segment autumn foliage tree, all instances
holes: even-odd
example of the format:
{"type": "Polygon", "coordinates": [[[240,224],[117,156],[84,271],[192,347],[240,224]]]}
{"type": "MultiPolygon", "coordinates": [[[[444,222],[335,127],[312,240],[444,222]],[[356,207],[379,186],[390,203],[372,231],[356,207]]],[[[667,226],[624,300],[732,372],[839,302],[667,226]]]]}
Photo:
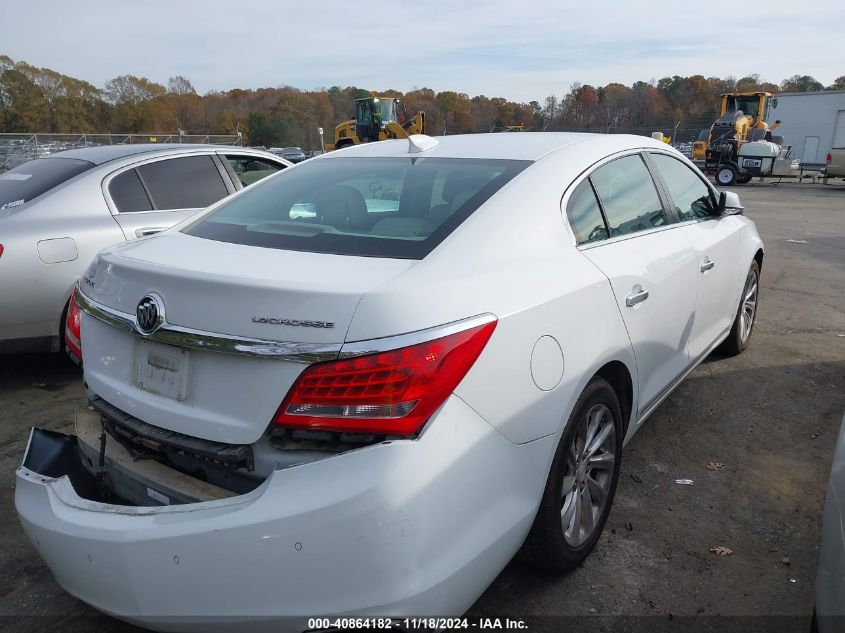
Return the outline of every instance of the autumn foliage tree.
{"type": "MultiPolygon", "coordinates": [[[[175,74],[163,85],[144,77],[122,75],[111,79],[101,88],[50,69],[40,68],[0,55],[0,132],[28,133],[37,132],[74,133],[240,134],[251,145],[320,147],[319,127],[331,142],[333,126],[355,116],[355,99],[370,96],[370,89],[348,85],[308,91],[289,86],[213,91],[200,96],[189,79],[175,74]]],[[[567,89],[527,103],[449,90],[438,92],[425,86],[405,92],[393,89],[379,90],[377,94],[401,98],[409,112],[424,111],[429,134],[488,132],[520,124],[529,130],[651,133],[658,130],[683,140],[696,137],[700,128],[709,126],[718,110],[720,93],[731,91],[760,91],[779,92],[845,89],[845,75],[826,88],[811,76],[797,75],[783,80],[779,85],[763,81],[756,73],[736,79],[732,77],[675,76],[636,82],[629,86],[615,82],[597,86],[575,82],[567,89]]]]}

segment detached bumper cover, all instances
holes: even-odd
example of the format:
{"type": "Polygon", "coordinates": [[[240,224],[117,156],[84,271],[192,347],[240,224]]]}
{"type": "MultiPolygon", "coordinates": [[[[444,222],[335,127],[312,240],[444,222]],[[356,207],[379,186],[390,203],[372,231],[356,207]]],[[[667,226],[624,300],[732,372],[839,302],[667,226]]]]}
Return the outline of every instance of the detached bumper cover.
{"type": "MultiPolygon", "coordinates": [[[[557,440],[554,436],[517,446],[502,437],[459,398],[451,397],[419,440],[382,443],[321,461],[274,472],[260,487],[246,495],[194,504],[154,507],[115,506],[87,500],[77,494],[69,476],[36,472],[38,458],[29,447],[25,463],[17,471],[16,506],[25,531],[62,586],[73,595],[107,613],[151,627],[173,630],[224,628],[270,619],[338,614],[364,614],[386,616],[460,614],[470,606],[516,552],[531,525],[557,440]]],[[[305,629],[300,620],[286,628],[305,629]]]]}

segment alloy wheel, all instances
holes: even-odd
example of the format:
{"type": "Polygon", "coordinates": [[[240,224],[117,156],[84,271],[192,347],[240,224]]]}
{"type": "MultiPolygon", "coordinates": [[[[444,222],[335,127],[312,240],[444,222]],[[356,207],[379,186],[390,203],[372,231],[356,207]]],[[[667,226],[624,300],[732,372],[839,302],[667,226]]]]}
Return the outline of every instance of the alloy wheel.
{"type": "Polygon", "coordinates": [[[758,295],[758,279],[756,271],[752,268],[749,272],[743,292],[742,305],[740,315],[740,340],[744,346],[749,338],[753,327],[756,310],[758,295]]]}
{"type": "Polygon", "coordinates": [[[566,543],[573,547],[578,547],[587,541],[600,523],[610,495],[615,461],[616,433],[613,414],[605,404],[597,404],[591,408],[580,422],[566,453],[561,493],[561,525],[566,543]]]}

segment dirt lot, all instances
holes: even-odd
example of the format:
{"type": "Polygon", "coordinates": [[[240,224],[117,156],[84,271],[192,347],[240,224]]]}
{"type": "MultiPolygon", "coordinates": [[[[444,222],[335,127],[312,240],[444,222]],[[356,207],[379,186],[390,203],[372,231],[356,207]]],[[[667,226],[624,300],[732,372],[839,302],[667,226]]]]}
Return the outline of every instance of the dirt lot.
{"type": "MultiPolygon", "coordinates": [[[[554,579],[515,562],[508,566],[472,609],[473,615],[532,616],[585,616],[602,630],[620,630],[626,620],[600,617],[643,616],[639,622],[704,621],[708,615],[756,616],[770,614],[781,616],[777,630],[809,630],[821,511],[835,438],[845,409],[845,186],[755,184],[737,188],[766,243],[759,316],[751,347],[738,358],[710,357],[660,408],[626,448],[615,506],[599,546],[580,570],[554,579]],[[717,545],[732,549],[732,556],[718,557],[708,550],[717,545]],[[710,461],[724,464],[724,470],[708,470],[710,461]],[[693,479],[693,485],[676,485],[678,478],[693,479]]],[[[136,629],[96,613],[62,591],[26,540],[13,510],[14,472],[20,461],[30,425],[69,430],[76,409],[86,406],[78,370],[62,357],[56,356],[0,357],[0,629],[27,631],[51,631],[61,627],[105,632],[136,629]]]]}

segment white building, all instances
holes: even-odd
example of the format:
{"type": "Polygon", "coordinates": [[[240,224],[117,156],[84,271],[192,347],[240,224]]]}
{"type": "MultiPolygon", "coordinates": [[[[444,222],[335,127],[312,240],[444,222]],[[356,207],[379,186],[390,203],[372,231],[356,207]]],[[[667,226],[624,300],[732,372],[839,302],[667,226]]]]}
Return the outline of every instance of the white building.
{"type": "Polygon", "coordinates": [[[828,152],[833,147],[845,147],[845,90],[791,93],[783,93],[775,95],[768,111],[767,119],[770,125],[776,120],[781,120],[781,126],[772,133],[784,137],[784,144],[792,146],[792,156],[804,163],[824,163],[828,152]]]}

